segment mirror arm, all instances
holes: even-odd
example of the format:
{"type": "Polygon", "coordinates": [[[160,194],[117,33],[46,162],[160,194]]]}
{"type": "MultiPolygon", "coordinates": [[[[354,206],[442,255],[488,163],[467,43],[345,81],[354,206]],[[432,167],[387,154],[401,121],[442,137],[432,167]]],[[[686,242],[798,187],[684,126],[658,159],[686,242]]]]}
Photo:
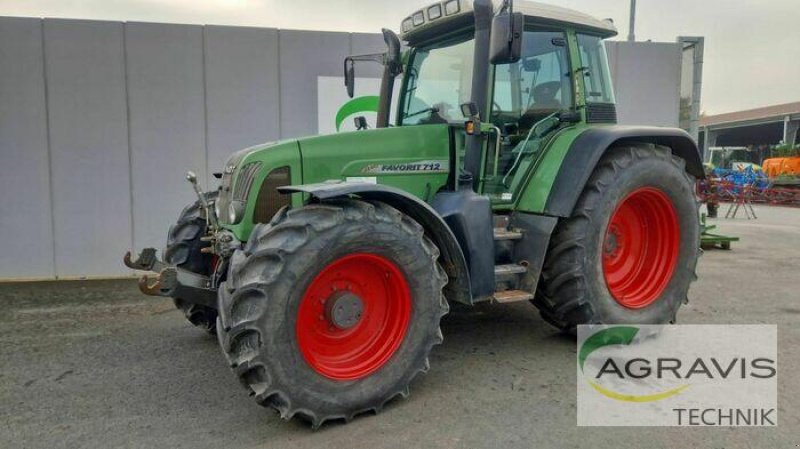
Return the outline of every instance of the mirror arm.
{"type": "Polygon", "coordinates": [[[373,61],[383,65],[385,62],[385,57],[386,57],[385,53],[374,53],[376,54],[353,55],[345,58],[354,61],[373,61]]]}

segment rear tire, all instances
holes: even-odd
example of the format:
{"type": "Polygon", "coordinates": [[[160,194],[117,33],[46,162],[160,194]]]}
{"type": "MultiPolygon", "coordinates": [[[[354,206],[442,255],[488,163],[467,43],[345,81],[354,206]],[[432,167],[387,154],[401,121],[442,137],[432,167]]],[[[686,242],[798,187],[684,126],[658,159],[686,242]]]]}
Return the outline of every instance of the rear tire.
{"type": "Polygon", "coordinates": [[[315,429],[327,420],[340,419],[348,421],[361,412],[377,412],[395,396],[408,396],[410,383],[417,374],[429,370],[428,356],[433,346],[443,342],[439,322],[449,308],[442,292],[448,278],[437,261],[439,252],[418,223],[385,203],[341,200],[279,211],[270,223],[256,226],[243,250],[237,250],[232,257],[227,281],[221,285],[219,292],[220,315],[218,337],[223,351],[241,382],[260,405],[274,408],[287,420],[296,415],[309,421],[315,429]],[[357,311],[342,321],[333,319],[340,304],[357,311]]]}
{"type": "MultiPolygon", "coordinates": [[[[199,200],[181,210],[177,223],[170,227],[164,257],[165,262],[198,274],[209,276],[213,273],[214,255],[200,252],[202,248],[210,245],[200,240],[206,233],[207,221],[205,213],[199,200]]],[[[192,298],[174,298],[175,307],[182,311],[187,320],[195,326],[204,330],[211,334],[215,334],[216,328],[217,311],[209,307],[192,303],[192,298]]],[[[210,202],[216,200],[218,192],[205,192],[206,200],[210,202]]]]}
{"type": "Polygon", "coordinates": [[[632,146],[612,148],[597,165],[570,217],[559,222],[552,236],[534,303],[545,320],[566,332],[574,333],[578,324],[654,324],[674,322],[679,307],[686,302],[690,284],[696,279],[695,271],[700,245],[698,206],[693,189],[694,179],[685,171],[685,161],[672,155],[669,149],[651,146],[632,146]],[[629,218],[621,224],[630,232],[619,234],[617,227],[621,216],[629,218]]]}

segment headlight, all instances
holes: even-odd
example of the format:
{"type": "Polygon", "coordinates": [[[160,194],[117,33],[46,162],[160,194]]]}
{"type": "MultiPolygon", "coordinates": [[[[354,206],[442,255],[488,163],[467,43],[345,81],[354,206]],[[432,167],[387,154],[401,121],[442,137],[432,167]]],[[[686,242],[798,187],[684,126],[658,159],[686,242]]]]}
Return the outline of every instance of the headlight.
{"type": "Polygon", "coordinates": [[[460,7],[459,0],[453,0],[446,3],[445,4],[445,15],[452,15],[459,12],[460,11],[460,7]]]}
{"type": "Polygon", "coordinates": [[[432,20],[440,18],[442,16],[442,12],[441,5],[434,5],[430,7],[429,7],[427,11],[429,20],[432,20]]]}
{"type": "Polygon", "coordinates": [[[228,224],[237,224],[242,218],[244,211],[244,203],[240,201],[232,201],[228,207],[228,224]]]}
{"type": "Polygon", "coordinates": [[[424,22],[424,16],[422,11],[418,11],[412,15],[412,22],[414,26],[419,26],[423,24],[424,22]]]}

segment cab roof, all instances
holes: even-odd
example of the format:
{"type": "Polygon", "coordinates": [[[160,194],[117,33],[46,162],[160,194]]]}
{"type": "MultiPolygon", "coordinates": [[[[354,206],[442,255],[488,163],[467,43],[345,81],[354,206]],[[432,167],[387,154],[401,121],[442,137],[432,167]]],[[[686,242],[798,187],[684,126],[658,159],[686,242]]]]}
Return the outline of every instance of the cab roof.
{"type": "MultiPolygon", "coordinates": [[[[472,22],[473,10],[473,2],[469,0],[445,0],[427,6],[413,13],[401,22],[401,38],[410,43],[420,40],[427,40],[435,32],[436,34],[467,25],[472,22]]],[[[513,11],[522,13],[526,18],[530,18],[539,23],[572,27],[597,34],[604,38],[616,36],[618,31],[610,19],[601,20],[579,11],[548,4],[524,0],[515,0],[513,4],[513,11]]]]}
{"type": "Polygon", "coordinates": [[[514,10],[517,12],[522,12],[525,16],[537,18],[562,24],[574,25],[577,28],[590,29],[606,37],[611,37],[617,35],[617,30],[613,23],[610,19],[601,20],[582,12],[549,4],[529,1],[514,1],[514,10]]]}

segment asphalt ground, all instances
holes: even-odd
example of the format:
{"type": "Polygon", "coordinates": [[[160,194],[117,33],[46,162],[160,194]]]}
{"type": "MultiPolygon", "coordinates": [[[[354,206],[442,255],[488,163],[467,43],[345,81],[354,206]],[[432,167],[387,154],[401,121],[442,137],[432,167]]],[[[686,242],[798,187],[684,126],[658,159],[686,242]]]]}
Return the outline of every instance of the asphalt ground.
{"type": "Polygon", "coordinates": [[[700,260],[698,280],[678,318],[680,323],[713,324],[777,324],[779,331],[779,426],[774,428],[670,428],[666,427],[596,428],[576,427],[575,341],[552,330],[530,304],[490,305],[452,312],[442,323],[446,342],[432,351],[430,372],[414,381],[410,398],[393,402],[380,414],[363,416],[346,425],[332,422],[315,431],[301,421],[282,421],[276,413],[253,403],[227,366],[214,338],[190,326],[169,301],[142,296],[132,280],[100,281],[70,281],[0,284],[0,448],[401,448],[553,448],[564,447],[621,448],[796,448],[800,443],[800,245],[800,209],[756,208],[760,219],[715,219],[719,232],[740,236],[732,251],[707,251],[700,260]]]}

